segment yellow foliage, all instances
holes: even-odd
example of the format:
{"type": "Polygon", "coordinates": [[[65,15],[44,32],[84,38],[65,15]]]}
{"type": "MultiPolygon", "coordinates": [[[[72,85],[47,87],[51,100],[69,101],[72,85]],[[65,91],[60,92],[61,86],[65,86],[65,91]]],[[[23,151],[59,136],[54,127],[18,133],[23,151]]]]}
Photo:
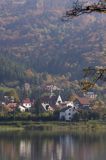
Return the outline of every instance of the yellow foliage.
{"type": "Polygon", "coordinates": [[[27,71],[25,72],[27,76],[27,77],[32,78],[30,77],[34,77],[34,74],[32,70],[31,69],[27,69],[29,70],[25,70],[27,71]]]}

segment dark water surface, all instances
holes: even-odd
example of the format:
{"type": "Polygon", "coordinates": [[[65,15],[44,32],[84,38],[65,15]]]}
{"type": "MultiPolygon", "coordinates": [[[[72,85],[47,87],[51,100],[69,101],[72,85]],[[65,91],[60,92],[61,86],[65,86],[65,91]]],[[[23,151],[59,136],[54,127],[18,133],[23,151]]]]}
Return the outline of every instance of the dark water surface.
{"type": "Polygon", "coordinates": [[[93,134],[95,133],[89,134],[79,134],[75,133],[63,134],[57,134],[53,135],[47,134],[25,133],[27,132],[23,133],[18,132],[16,133],[0,133],[0,160],[106,160],[106,134],[100,133],[102,134],[93,134]]]}

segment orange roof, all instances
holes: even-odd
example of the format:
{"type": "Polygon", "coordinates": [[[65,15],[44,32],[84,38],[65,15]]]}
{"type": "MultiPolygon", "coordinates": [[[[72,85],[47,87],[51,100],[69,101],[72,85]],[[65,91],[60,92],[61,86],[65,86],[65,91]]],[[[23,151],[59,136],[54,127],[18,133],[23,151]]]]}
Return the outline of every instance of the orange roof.
{"type": "Polygon", "coordinates": [[[80,101],[79,102],[83,105],[84,105],[88,104],[89,106],[90,102],[90,98],[82,97],[78,97],[80,96],[75,95],[76,99],[80,101]]]}
{"type": "Polygon", "coordinates": [[[30,99],[28,98],[27,98],[23,100],[23,103],[27,103],[27,104],[31,103],[30,99]]]}
{"type": "Polygon", "coordinates": [[[82,98],[81,96],[81,98],[79,97],[78,99],[80,103],[84,105],[85,104],[90,104],[90,100],[86,98],[82,98]]]}

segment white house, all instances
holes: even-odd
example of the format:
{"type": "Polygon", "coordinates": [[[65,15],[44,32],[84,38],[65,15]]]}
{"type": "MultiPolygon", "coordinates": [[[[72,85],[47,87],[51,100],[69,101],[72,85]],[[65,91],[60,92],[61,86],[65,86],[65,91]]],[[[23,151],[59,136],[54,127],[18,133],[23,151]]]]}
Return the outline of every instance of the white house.
{"type": "Polygon", "coordinates": [[[47,103],[42,103],[42,107],[43,107],[45,111],[53,111],[53,108],[47,103]]]}
{"type": "Polygon", "coordinates": [[[25,112],[26,109],[24,109],[26,108],[20,105],[18,108],[19,108],[20,112],[25,112]]]}
{"type": "Polygon", "coordinates": [[[23,102],[23,104],[22,104],[26,109],[30,109],[32,106],[32,104],[29,98],[26,98],[23,102]]]}
{"type": "Polygon", "coordinates": [[[73,101],[67,101],[66,105],[69,106],[73,107],[71,108],[76,107],[74,108],[78,107],[74,105],[73,101]]]}
{"type": "Polygon", "coordinates": [[[88,93],[84,93],[84,96],[88,98],[93,99],[93,100],[97,98],[97,94],[96,94],[93,92],[86,92],[88,93]]]}
{"type": "Polygon", "coordinates": [[[61,96],[59,95],[56,102],[56,105],[61,105],[59,104],[63,103],[61,96]]]}
{"type": "Polygon", "coordinates": [[[66,107],[60,110],[59,118],[60,120],[71,121],[71,120],[73,117],[76,112],[77,114],[77,111],[75,107],[70,106],[66,106],[66,107]]]}

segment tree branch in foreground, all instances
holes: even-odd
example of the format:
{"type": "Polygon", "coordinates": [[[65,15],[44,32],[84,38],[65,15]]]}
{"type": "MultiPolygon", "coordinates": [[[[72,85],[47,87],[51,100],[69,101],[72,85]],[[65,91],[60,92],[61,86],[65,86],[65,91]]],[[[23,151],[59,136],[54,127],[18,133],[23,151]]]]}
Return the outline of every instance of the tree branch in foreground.
{"type": "Polygon", "coordinates": [[[62,20],[66,20],[71,19],[77,16],[84,14],[88,14],[94,12],[99,12],[106,13],[106,4],[105,0],[104,1],[100,1],[96,3],[94,3],[90,5],[86,4],[85,6],[85,3],[82,3],[77,0],[77,1],[73,3],[72,10],[71,8],[68,12],[67,10],[65,14],[62,18],[62,20]]]}
{"type": "Polygon", "coordinates": [[[84,75],[85,78],[90,77],[91,79],[91,81],[85,80],[81,81],[81,84],[80,82],[82,90],[84,91],[88,91],[88,90],[93,88],[99,79],[100,80],[101,80],[105,82],[106,80],[106,68],[104,67],[99,67],[91,68],[93,67],[90,67],[83,69],[84,75]]]}

